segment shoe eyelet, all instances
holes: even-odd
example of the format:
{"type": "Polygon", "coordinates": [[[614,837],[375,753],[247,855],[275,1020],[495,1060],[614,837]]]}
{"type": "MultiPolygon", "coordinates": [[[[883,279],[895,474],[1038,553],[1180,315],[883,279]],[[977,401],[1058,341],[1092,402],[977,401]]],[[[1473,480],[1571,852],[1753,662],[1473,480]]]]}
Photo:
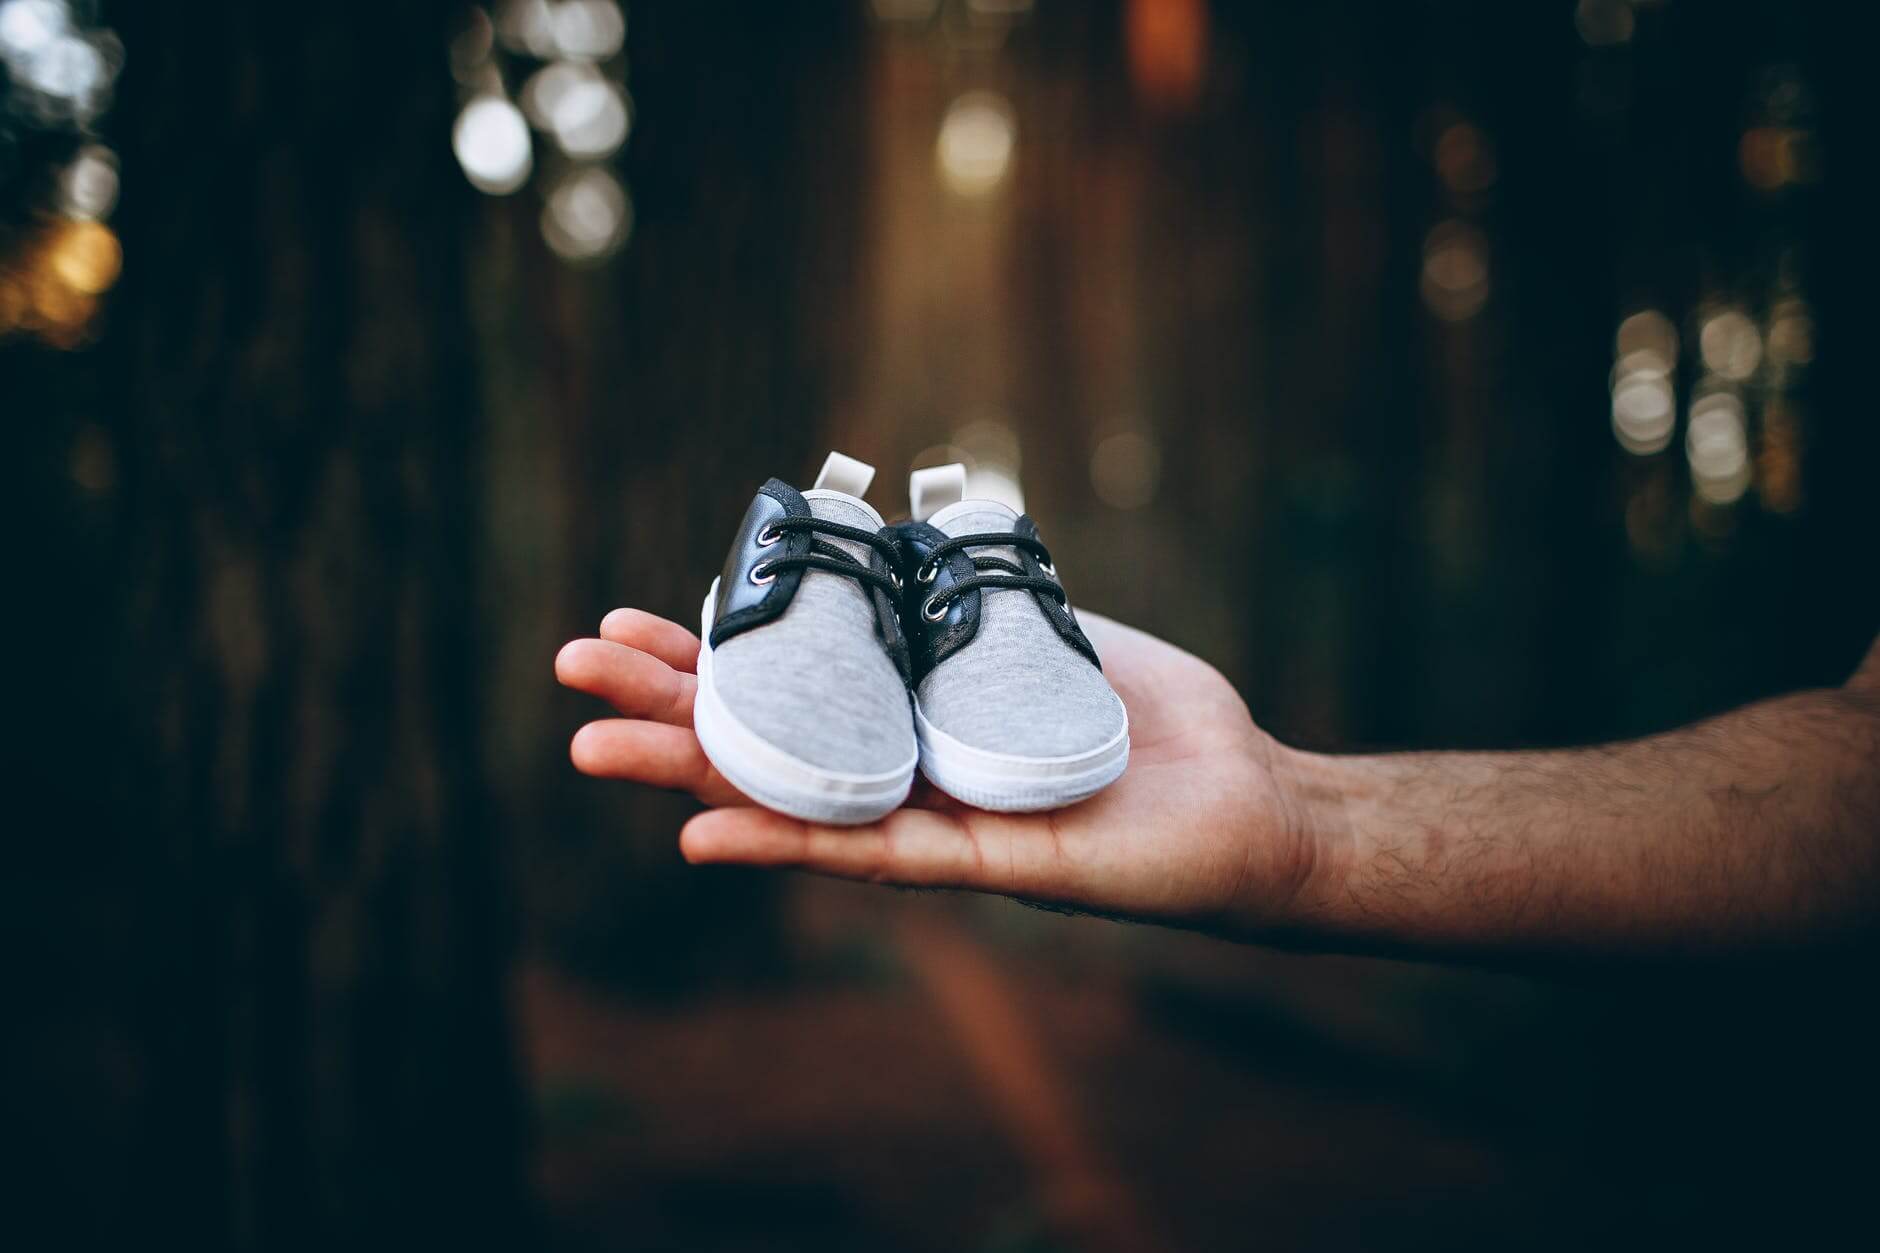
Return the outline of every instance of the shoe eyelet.
{"type": "Polygon", "coordinates": [[[937,622],[943,619],[947,611],[945,604],[940,604],[938,595],[930,596],[923,602],[921,610],[922,616],[927,622],[937,622]]]}
{"type": "Polygon", "coordinates": [[[766,562],[761,562],[753,566],[748,576],[749,580],[752,584],[761,586],[774,582],[777,576],[776,572],[770,569],[770,563],[766,562]],[[763,573],[768,569],[770,573],[763,573]]]}
{"type": "Polygon", "coordinates": [[[887,570],[887,576],[895,590],[898,592],[902,590],[904,586],[903,581],[897,572],[891,568],[887,570]]]}
{"type": "Polygon", "coordinates": [[[916,580],[922,584],[931,584],[937,576],[938,570],[938,563],[924,562],[915,572],[916,580]]]}
{"type": "Polygon", "coordinates": [[[774,545],[783,538],[783,531],[768,525],[761,529],[755,540],[758,547],[768,547],[774,545]]]}
{"type": "Polygon", "coordinates": [[[1055,578],[1057,574],[1054,564],[1047,560],[1040,560],[1038,563],[1042,571],[1049,576],[1055,578]]]}

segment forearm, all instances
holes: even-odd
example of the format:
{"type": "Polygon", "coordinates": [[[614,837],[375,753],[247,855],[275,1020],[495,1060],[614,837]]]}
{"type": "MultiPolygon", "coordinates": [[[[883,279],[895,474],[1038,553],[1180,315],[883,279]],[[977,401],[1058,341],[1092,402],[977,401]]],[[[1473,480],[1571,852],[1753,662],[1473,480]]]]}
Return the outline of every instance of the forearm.
{"type": "Polygon", "coordinates": [[[1409,951],[1497,954],[1686,952],[1800,944],[1869,927],[1880,892],[1880,704],[1869,691],[1852,687],[1804,693],[1746,708],[1680,731],[1619,745],[1555,752],[1413,754],[1342,758],[1290,753],[1285,766],[1296,821],[1307,834],[1314,861],[1289,912],[1287,928],[1334,946],[1409,951]]]}

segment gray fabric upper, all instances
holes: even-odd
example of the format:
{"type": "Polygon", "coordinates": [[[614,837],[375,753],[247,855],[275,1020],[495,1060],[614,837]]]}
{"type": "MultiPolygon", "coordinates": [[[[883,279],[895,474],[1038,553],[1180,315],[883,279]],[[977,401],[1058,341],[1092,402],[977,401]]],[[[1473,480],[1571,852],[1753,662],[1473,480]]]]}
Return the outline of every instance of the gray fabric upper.
{"type": "MultiPolygon", "coordinates": [[[[1057,634],[1028,591],[986,588],[981,590],[981,616],[974,640],[927,675],[917,688],[920,711],[940,730],[980,750],[1032,757],[1064,757],[1092,750],[1110,741],[1125,726],[1123,708],[1101,672],[1057,634]]],[[[990,501],[961,501],[927,520],[950,537],[972,533],[1011,532],[1018,516],[1004,506],[990,501]]],[[[1005,547],[969,548],[968,556],[999,556],[1016,562],[1016,550],[1005,547]]]]}
{"type": "MultiPolygon", "coordinates": [[[[712,650],[715,685],[724,703],[740,722],[774,745],[819,768],[854,774],[883,774],[905,765],[916,752],[907,685],[879,642],[873,608],[861,582],[838,574],[808,569],[788,609],[777,621],[739,633],[712,650]]],[[[882,520],[861,501],[812,490],[803,494],[814,517],[877,531],[882,520]]],[[[819,538],[867,562],[871,554],[866,545],[821,534],[819,538]]]]}

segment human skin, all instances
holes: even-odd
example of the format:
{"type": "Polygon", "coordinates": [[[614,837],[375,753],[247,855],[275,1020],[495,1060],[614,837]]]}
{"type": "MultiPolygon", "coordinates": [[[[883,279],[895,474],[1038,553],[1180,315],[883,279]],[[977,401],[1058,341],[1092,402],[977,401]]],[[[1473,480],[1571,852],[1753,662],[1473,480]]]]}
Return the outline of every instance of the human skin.
{"type": "Polygon", "coordinates": [[[1212,666],[1152,636],[1085,611],[1078,614],[1130,716],[1131,762],[1121,779],[1092,799],[1052,813],[1005,816],[964,807],[919,780],[908,804],[878,823],[850,828],[808,824],[757,807],[728,784],[707,760],[690,725],[699,639],[683,627],[636,609],[615,610],[596,638],[570,642],[555,659],[561,682],[608,702],[622,716],[586,724],[571,741],[572,762],[584,773],[690,792],[708,807],[681,830],[680,849],[689,862],[790,868],[878,883],[996,893],[1051,905],[1301,947],[1500,958],[1694,954],[1788,948],[1870,929],[1880,895],[1880,641],[1848,684],[1769,700],[1672,732],[1624,743],[1561,751],[1327,756],[1284,747],[1257,727],[1236,692],[1212,666]]]}

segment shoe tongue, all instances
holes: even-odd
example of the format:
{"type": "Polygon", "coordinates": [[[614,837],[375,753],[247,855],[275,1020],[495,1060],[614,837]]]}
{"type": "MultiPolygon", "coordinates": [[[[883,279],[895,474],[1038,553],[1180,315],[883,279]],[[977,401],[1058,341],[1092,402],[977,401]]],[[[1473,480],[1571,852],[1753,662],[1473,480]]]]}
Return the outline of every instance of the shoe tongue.
{"type": "MultiPolygon", "coordinates": [[[[820,488],[804,492],[803,496],[813,517],[871,531],[880,531],[884,525],[878,513],[863,500],[833,489],[820,488]]],[[[871,560],[872,550],[866,544],[822,533],[814,533],[816,539],[842,549],[866,564],[871,560]]]]}
{"type": "Polygon", "coordinates": [[[1007,506],[995,501],[970,499],[958,501],[942,509],[926,520],[951,538],[969,534],[992,533],[1011,533],[1015,528],[1018,515],[1007,506]]]}

